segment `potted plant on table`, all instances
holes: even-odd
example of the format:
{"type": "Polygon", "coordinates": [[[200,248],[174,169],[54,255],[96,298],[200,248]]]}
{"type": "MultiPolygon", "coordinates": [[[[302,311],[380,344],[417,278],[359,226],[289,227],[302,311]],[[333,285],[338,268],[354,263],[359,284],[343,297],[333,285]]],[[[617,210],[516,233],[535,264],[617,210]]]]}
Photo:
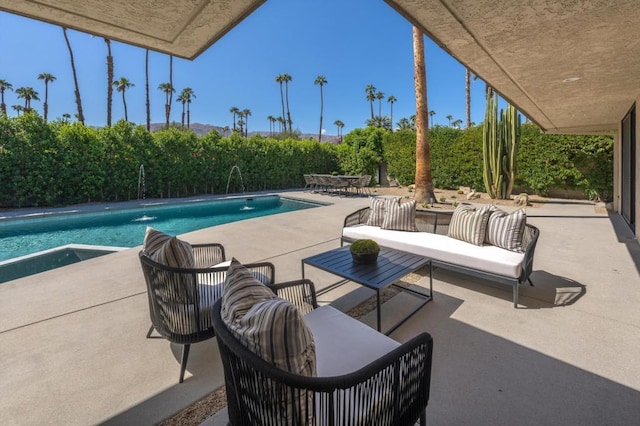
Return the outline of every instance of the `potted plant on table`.
{"type": "Polygon", "coordinates": [[[356,264],[372,264],[377,262],[377,259],[380,249],[379,245],[373,240],[369,239],[361,239],[354,241],[350,247],[350,251],[352,256],[353,262],[356,264]]]}

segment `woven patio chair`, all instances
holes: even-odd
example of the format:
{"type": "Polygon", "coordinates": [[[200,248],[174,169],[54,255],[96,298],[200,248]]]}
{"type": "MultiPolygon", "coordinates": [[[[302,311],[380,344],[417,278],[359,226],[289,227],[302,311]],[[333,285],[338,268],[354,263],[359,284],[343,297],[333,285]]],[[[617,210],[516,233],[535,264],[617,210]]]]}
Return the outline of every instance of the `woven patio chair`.
{"type": "Polygon", "coordinates": [[[370,191],[369,186],[372,176],[370,175],[363,175],[355,182],[354,182],[352,186],[356,192],[357,195],[364,194],[370,194],[370,191]]]}
{"type": "MultiPolygon", "coordinates": [[[[228,265],[208,267],[202,264],[205,252],[211,249],[211,245],[201,246],[193,245],[197,268],[182,268],[170,267],[156,262],[143,252],[138,253],[146,283],[150,315],[152,325],[147,335],[148,339],[155,328],[158,334],[172,343],[183,345],[179,383],[183,382],[191,344],[206,340],[215,336],[212,319],[212,306],[222,295],[228,265]]],[[[245,265],[257,279],[267,285],[274,282],[275,269],[273,264],[266,262],[245,265]]]]}
{"type": "MultiPolygon", "coordinates": [[[[422,333],[354,371],[345,374],[322,377],[299,375],[279,368],[266,361],[247,348],[227,326],[221,316],[222,300],[218,300],[213,309],[213,322],[224,370],[229,424],[234,425],[359,425],[413,425],[419,420],[421,425],[426,425],[426,409],[429,400],[433,344],[431,336],[427,333],[422,333]]],[[[269,286],[276,294],[297,306],[301,314],[314,315],[317,307],[316,296],[313,283],[307,279],[269,286]]],[[[334,310],[347,324],[358,321],[334,310]]],[[[331,307],[325,306],[316,311],[331,307]]],[[[376,333],[364,326],[371,333],[376,333]]]]}
{"type": "Polygon", "coordinates": [[[315,177],[312,175],[308,174],[304,174],[303,176],[305,181],[305,186],[303,189],[303,191],[308,189],[309,191],[314,192],[315,192],[316,182],[315,177]]]}

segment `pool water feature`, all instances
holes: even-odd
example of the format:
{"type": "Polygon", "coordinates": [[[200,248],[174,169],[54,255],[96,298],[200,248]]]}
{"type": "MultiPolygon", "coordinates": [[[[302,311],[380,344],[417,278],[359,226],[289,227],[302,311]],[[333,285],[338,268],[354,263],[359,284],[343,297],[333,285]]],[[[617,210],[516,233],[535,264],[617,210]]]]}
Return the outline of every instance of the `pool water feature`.
{"type": "MultiPolygon", "coordinates": [[[[73,213],[40,215],[36,217],[0,220],[0,262],[22,256],[70,244],[81,244],[118,247],[134,247],[142,244],[147,225],[169,234],[176,235],[204,228],[231,222],[320,206],[319,204],[284,198],[277,195],[263,195],[265,196],[243,197],[211,201],[202,200],[176,203],[158,202],[149,202],[138,208],[132,209],[106,209],[85,213],[73,213]]],[[[0,283],[3,274],[0,268],[0,283]]]]}

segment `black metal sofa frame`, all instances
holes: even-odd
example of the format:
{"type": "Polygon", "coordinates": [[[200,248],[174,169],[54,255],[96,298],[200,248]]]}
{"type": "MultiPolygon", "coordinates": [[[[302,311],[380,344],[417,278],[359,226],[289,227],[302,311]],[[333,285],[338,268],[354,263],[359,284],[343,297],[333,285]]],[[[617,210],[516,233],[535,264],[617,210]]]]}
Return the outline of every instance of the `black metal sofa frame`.
{"type": "MultiPolygon", "coordinates": [[[[243,346],[229,330],[221,318],[221,300],[213,306],[213,325],[218,343],[224,369],[229,420],[231,425],[279,425],[283,424],[328,425],[414,425],[418,419],[421,425],[426,425],[426,409],[429,399],[433,342],[429,333],[422,333],[383,356],[354,372],[340,376],[328,377],[312,377],[297,375],[280,369],[270,364],[243,346]],[[300,413],[305,413],[302,422],[300,413]]],[[[294,303],[303,314],[317,308],[315,289],[311,281],[304,279],[270,286],[277,295],[294,303]]],[[[345,314],[345,321],[356,321],[349,317],[345,314]]]]}
{"type": "MultiPolygon", "coordinates": [[[[540,231],[534,226],[527,223],[523,237],[524,259],[520,276],[516,278],[492,273],[471,268],[464,265],[440,261],[432,258],[432,266],[441,268],[513,286],[513,302],[514,308],[518,308],[519,290],[519,285],[527,282],[533,286],[530,276],[533,268],[534,253],[540,231]]],[[[419,231],[423,232],[447,235],[448,228],[454,211],[420,210],[416,210],[416,225],[419,231]]],[[[365,207],[346,216],[343,227],[347,227],[366,224],[369,218],[370,208],[365,207]]],[[[341,237],[341,244],[353,242],[350,238],[341,237]]]]}

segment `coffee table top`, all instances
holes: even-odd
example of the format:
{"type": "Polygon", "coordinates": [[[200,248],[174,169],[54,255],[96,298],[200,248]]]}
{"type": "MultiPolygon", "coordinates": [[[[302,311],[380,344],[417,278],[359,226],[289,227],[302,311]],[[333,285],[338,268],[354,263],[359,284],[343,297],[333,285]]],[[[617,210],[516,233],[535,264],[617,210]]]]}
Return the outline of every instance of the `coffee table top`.
{"type": "Polygon", "coordinates": [[[302,263],[324,270],[372,289],[379,290],[391,284],[410,273],[415,271],[428,264],[430,259],[425,257],[381,246],[377,263],[368,265],[353,264],[349,246],[345,246],[302,259],[302,263]]]}

